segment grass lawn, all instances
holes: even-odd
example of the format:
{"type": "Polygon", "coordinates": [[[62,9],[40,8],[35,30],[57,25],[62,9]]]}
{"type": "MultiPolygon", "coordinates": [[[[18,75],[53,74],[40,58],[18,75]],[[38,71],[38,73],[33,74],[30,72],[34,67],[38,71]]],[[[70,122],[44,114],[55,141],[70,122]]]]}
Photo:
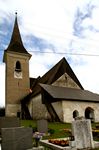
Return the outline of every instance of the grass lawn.
{"type": "MultiPolygon", "coordinates": [[[[51,136],[46,136],[44,137],[45,139],[50,138],[61,138],[70,136],[70,132],[69,131],[71,128],[71,124],[69,123],[65,123],[53,122],[55,123],[51,122],[48,122],[48,129],[51,134],[49,135],[51,136]]],[[[30,120],[21,120],[21,126],[30,127],[32,127],[35,131],[37,128],[37,126],[36,121],[30,120]]]]}
{"type": "MultiPolygon", "coordinates": [[[[52,122],[48,122],[48,128],[51,134],[49,136],[45,136],[44,139],[60,138],[62,138],[70,136],[71,134],[70,129],[71,131],[71,124],[70,123],[66,123],[52,122]]],[[[37,126],[36,121],[30,120],[21,120],[21,126],[30,127],[32,127],[35,131],[37,128],[37,126]]],[[[94,141],[95,140],[99,141],[99,136],[99,132],[97,133],[98,135],[97,137],[94,137],[94,141]]],[[[95,128],[97,124],[93,123],[92,126],[92,128],[95,128]]],[[[94,150],[99,150],[99,148],[95,148],[94,150]]]]}
{"type": "MultiPolygon", "coordinates": [[[[71,135],[70,132],[71,128],[71,124],[70,123],[66,123],[54,122],[48,122],[48,129],[51,134],[50,135],[50,136],[43,137],[47,139],[54,138],[62,138],[67,137],[71,135]]],[[[21,125],[27,127],[32,127],[34,130],[35,132],[37,130],[37,126],[36,121],[32,120],[21,120],[21,125]]],[[[96,134],[98,134],[98,138],[96,137],[94,137],[94,139],[99,141],[99,132],[96,134]]],[[[96,128],[95,127],[97,124],[98,123],[93,123],[92,126],[92,128],[96,128]]]]}

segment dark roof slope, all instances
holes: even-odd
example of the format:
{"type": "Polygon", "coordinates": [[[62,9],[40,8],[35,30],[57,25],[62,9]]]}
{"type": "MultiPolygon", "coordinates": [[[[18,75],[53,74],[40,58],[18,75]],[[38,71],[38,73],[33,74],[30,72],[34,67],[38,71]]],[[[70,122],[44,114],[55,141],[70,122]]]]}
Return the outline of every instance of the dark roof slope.
{"type": "Polygon", "coordinates": [[[40,88],[38,83],[49,84],[49,85],[53,83],[54,82],[65,73],[67,73],[75,82],[82,90],[83,88],[81,84],[76,76],[68,63],[64,57],[53,67],[45,74],[40,78],[38,80],[35,86],[33,86],[32,91],[33,91],[32,96],[34,96],[40,92],[40,88]]]}
{"type": "Polygon", "coordinates": [[[45,91],[53,98],[52,102],[54,102],[60,100],[66,100],[81,101],[88,101],[95,102],[99,102],[99,95],[86,90],[71,88],[62,87],[54,86],[50,85],[40,84],[41,88],[45,91]]]}
{"type": "Polygon", "coordinates": [[[16,16],[14,26],[11,38],[8,48],[5,50],[9,52],[9,51],[21,53],[27,55],[29,55],[31,58],[31,56],[24,47],[23,44],[20,33],[18,25],[17,16],[16,14],[16,16]]]}
{"type": "Polygon", "coordinates": [[[64,56],[56,65],[52,68],[41,78],[41,82],[44,83],[50,84],[54,82],[55,81],[65,73],[67,73],[75,82],[82,90],[83,88],[81,84],[78,79],[74,73],[72,69],[66,60],[64,56]]]}
{"type": "Polygon", "coordinates": [[[40,79],[40,76],[36,77],[38,78],[30,78],[30,85],[31,91],[33,89],[40,79]]]}
{"type": "Polygon", "coordinates": [[[32,98],[41,92],[41,88],[39,84],[40,83],[45,84],[49,84],[49,85],[53,83],[54,82],[65,73],[67,73],[75,82],[81,89],[84,89],[74,73],[70,66],[64,57],[60,60],[60,61],[45,74],[41,77],[39,77],[33,81],[33,84],[32,82],[31,87],[32,93],[29,94],[32,95],[28,98],[30,99],[26,98],[26,97],[21,100],[23,103],[23,100],[25,104],[26,103],[30,101],[31,99],[32,98]]]}

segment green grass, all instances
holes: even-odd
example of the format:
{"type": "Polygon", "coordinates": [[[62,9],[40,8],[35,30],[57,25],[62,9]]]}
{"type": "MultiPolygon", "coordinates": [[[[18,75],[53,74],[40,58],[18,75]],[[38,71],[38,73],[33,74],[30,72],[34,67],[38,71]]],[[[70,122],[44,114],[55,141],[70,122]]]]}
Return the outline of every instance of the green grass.
{"type": "MultiPolygon", "coordinates": [[[[67,130],[69,129],[70,131],[71,127],[71,124],[69,123],[53,122],[48,122],[48,130],[51,134],[49,136],[45,136],[44,139],[57,138],[62,138],[70,136],[72,134],[67,130]]],[[[37,126],[36,121],[32,120],[21,120],[21,126],[30,127],[32,127],[35,132],[37,128],[37,126]]],[[[99,133],[96,134],[98,135],[94,137],[94,141],[95,140],[99,141],[99,133]]],[[[96,125],[99,124],[99,123],[92,123],[92,128],[95,129],[96,125]]]]}
{"type": "MultiPolygon", "coordinates": [[[[44,139],[53,138],[61,138],[70,136],[70,132],[63,131],[66,129],[71,129],[71,124],[69,123],[65,123],[53,122],[55,123],[51,122],[48,122],[48,130],[51,134],[47,136],[44,136],[44,139]]],[[[30,120],[21,120],[21,126],[30,127],[32,127],[34,129],[38,128],[37,127],[36,121],[30,120]]]]}
{"type": "Polygon", "coordinates": [[[48,123],[48,128],[54,130],[54,133],[49,136],[49,138],[61,138],[70,136],[70,132],[67,132],[66,129],[71,129],[71,124],[69,123],[59,123],[57,122],[51,123],[52,122],[48,123]]]}
{"type": "MultiPolygon", "coordinates": [[[[49,131],[53,134],[51,134],[48,136],[44,136],[43,140],[44,139],[48,139],[57,138],[62,138],[67,137],[71,135],[69,131],[67,130],[70,129],[71,129],[71,124],[69,123],[64,123],[52,122],[48,122],[48,127],[49,131]]],[[[37,127],[36,121],[32,120],[21,120],[21,126],[30,127],[32,127],[34,129],[38,128],[37,127]]],[[[99,123],[92,123],[92,128],[94,128],[95,130],[97,124],[98,126],[99,124],[99,123]]],[[[99,141],[99,136],[98,134],[98,138],[94,137],[94,141],[95,140],[99,141]]],[[[96,149],[91,149],[94,150],[99,150],[99,148],[94,148],[96,149]]]]}
{"type": "Polygon", "coordinates": [[[36,127],[36,121],[30,120],[21,120],[21,126],[30,127],[31,126],[32,127],[36,127]]]}

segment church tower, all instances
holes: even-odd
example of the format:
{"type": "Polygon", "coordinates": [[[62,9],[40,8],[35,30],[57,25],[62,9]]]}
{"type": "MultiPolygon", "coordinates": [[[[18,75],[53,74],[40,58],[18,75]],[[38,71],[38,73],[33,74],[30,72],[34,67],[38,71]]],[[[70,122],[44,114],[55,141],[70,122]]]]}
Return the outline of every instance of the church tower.
{"type": "Polygon", "coordinates": [[[15,21],[13,30],[10,42],[7,49],[4,52],[4,56],[3,60],[5,63],[5,98],[5,106],[6,116],[18,116],[21,111],[21,105],[20,100],[28,94],[29,94],[30,85],[29,74],[29,60],[31,56],[24,47],[21,37],[18,25],[17,16],[17,12],[16,14],[15,21]]]}

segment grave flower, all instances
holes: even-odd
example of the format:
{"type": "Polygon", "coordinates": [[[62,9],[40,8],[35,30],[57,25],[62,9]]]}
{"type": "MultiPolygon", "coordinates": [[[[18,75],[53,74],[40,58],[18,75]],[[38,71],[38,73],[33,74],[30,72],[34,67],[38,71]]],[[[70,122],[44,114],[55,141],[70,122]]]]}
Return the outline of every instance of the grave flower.
{"type": "Polygon", "coordinates": [[[50,143],[61,146],[69,146],[69,140],[59,139],[49,139],[49,143],[50,143]]]}
{"type": "Polygon", "coordinates": [[[38,147],[40,139],[41,139],[44,134],[45,133],[35,132],[33,135],[33,137],[35,141],[35,146],[38,147]]]}

